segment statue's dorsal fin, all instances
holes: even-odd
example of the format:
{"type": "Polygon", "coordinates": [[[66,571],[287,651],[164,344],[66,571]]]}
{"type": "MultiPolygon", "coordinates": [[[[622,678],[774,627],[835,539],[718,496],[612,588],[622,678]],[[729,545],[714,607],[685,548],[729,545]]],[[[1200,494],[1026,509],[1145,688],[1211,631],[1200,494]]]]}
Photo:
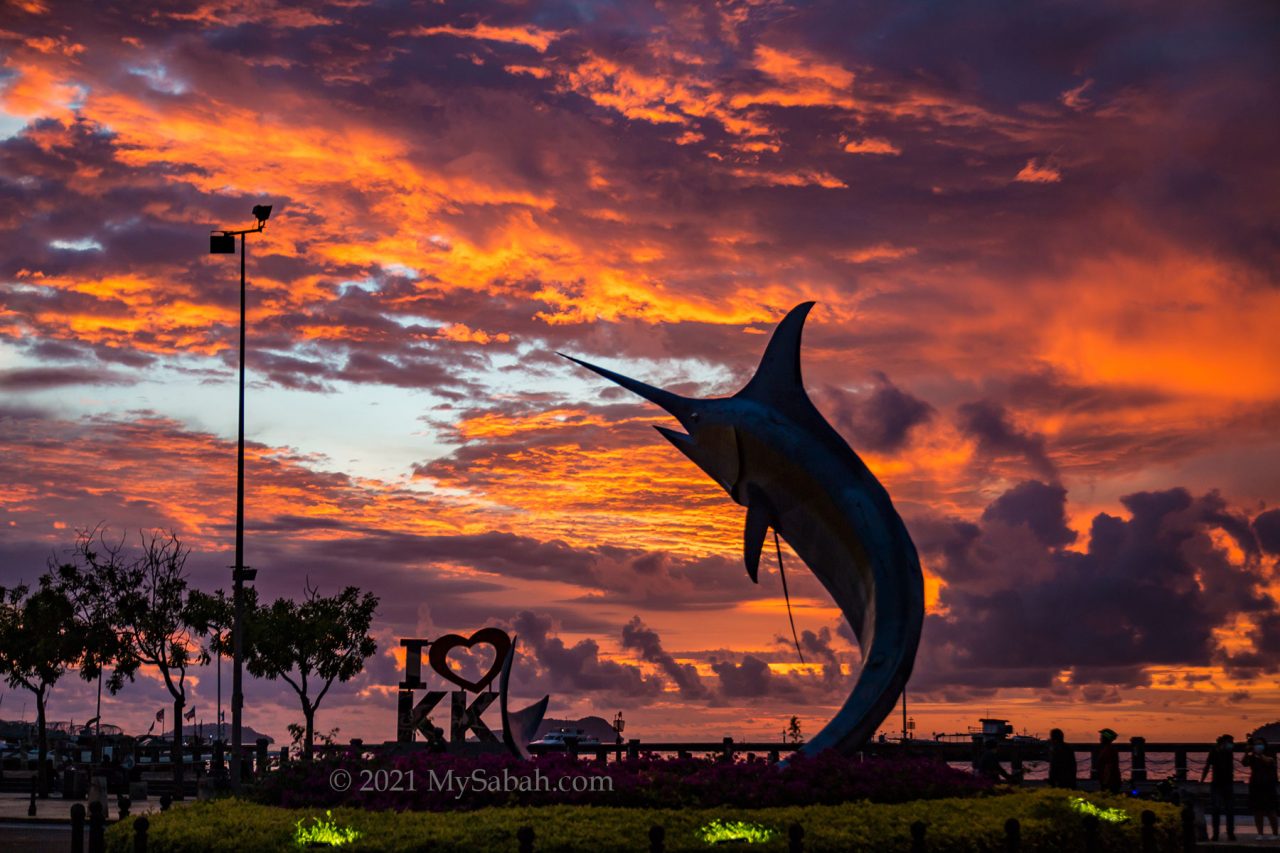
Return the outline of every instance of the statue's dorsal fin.
{"type": "Polygon", "coordinates": [[[800,363],[801,338],[805,319],[815,303],[810,301],[796,306],[786,316],[776,328],[754,375],[744,388],[734,396],[784,408],[788,408],[800,401],[809,402],[803,387],[800,363]]]}

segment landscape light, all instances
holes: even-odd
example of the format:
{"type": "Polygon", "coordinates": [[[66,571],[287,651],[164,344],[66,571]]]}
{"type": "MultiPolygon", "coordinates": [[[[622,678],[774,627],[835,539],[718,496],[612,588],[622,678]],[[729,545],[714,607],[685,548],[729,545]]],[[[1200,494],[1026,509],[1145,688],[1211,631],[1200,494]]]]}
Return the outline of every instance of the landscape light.
{"type": "Polygon", "coordinates": [[[295,824],[295,845],[300,848],[339,847],[357,841],[363,834],[351,827],[340,826],[333,820],[331,811],[326,811],[327,821],[313,816],[311,826],[304,827],[302,819],[295,824]]]}
{"type": "Polygon", "coordinates": [[[739,843],[744,844],[767,843],[774,835],[776,831],[764,825],[740,821],[724,821],[717,819],[699,828],[699,833],[704,843],[714,845],[739,843]]]}
{"type": "Polygon", "coordinates": [[[1123,823],[1130,820],[1131,816],[1123,809],[1111,807],[1100,807],[1081,797],[1074,797],[1069,800],[1072,810],[1085,815],[1092,815],[1102,821],[1113,823],[1123,823]]]}

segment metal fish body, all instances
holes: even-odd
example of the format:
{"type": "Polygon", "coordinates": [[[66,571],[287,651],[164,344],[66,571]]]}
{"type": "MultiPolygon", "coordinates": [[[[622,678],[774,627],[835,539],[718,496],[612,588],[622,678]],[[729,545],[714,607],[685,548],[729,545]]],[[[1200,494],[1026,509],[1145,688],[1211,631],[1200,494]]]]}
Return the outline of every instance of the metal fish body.
{"type": "Polygon", "coordinates": [[[841,609],[857,637],[863,653],[863,665],[852,692],[838,713],[802,750],[810,754],[833,748],[849,754],[863,746],[893,709],[911,674],[924,614],[923,579],[916,549],[886,490],[844,440],[819,413],[804,391],[800,369],[800,342],[804,321],[814,303],[806,302],[791,310],[775,331],[753,379],[733,397],[705,399],[685,398],[576,359],[570,359],[655,403],[676,417],[686,432],[656,427],[671,443],[723,487],[733,500],[747,508],[744,536],[744,558],[749,576],[756,582],[761,551],[768,529],[773,528],[812,570],[841,609]]]}

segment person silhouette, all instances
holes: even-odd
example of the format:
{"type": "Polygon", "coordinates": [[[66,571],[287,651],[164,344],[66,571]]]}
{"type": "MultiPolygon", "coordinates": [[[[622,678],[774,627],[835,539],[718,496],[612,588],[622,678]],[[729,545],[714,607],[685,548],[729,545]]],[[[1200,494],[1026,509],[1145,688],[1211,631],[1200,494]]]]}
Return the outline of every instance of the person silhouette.
{"type": "Polygon", "coordinates": [[[1273,837],[1278,835],[1277,796],[1277,757],[1269,752],[1267,740],[1261,737],[1251,737],[1241,763],[1250,769],[1248,784],[1248,795],[1249,809],[1253,814],[1257,833],[1260,839],[1264,834],[1264,818],[1269,819],[1273,837]]]}
{"type": "Polygon", "coordinates": [[[1229,734],[1223,734],[1217,740],[1216,745],[1209,751],[1201,776],[1201,783],[1212,771],[1212,779],[1210,787],[1210,805],[1212,825],[1212,840],[1219,840],[1220,816],[1225,813],[1228,840],[1235,841],[1234,820],[1234,754],[1235,746],[1233,736],[1229,734]]]}
{"type": "Polygon", "coordinates": [[[977,767],[977,774],[982,777],[994,783],[1004,781],[1010,783],[1016,783],[1016,777],[1004,769],[999,760],[997,748],[997,741],[993,738],[986,738],[983,743],[983,749],[977,767]]]}
{"type": "Polygon", "coordinates": [[[1074,751],[1066,745],[1063,730],[1055,728],[1051,730],[1049,738],[1050,742],[1050,750],[1048,784],[1052,787],[1072,789],[1076,788],[1077,782],[1077,765],[1074,751]]]}
{"type": "Polygon", "coordinates": [[[1118,734],[1110,728],[1105,728],[1099,731],[1100,746],[1095,757],[1099,790],[1115,794],[1120,793],[1122,782],[1119,761],[1119,754],[1114,744],[1118,734]]]}

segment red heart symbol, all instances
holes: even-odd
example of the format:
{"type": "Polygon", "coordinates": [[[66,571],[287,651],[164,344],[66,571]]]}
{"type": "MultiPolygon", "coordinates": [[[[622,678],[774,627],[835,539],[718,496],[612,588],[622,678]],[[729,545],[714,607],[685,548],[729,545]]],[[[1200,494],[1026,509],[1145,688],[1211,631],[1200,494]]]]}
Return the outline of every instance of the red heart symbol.
{"type": "Polygon", "coordinates": [[[501,669],[503,663],[511,647],[511,639],[505,631],[491,626],[477,631],[467,638],[457,634],[446,634],[432,643],[429,653],[429,663],[433,670],[443,678],[474,692],[479,692],[489,685],[501,669]],[[491,645],[495,651],[495,658],[488,671],[477,681],[471,681],[464,678],[448,666],[446,658],[451,650],[458,648],[471,648],[479,644],[491,645]]]}

